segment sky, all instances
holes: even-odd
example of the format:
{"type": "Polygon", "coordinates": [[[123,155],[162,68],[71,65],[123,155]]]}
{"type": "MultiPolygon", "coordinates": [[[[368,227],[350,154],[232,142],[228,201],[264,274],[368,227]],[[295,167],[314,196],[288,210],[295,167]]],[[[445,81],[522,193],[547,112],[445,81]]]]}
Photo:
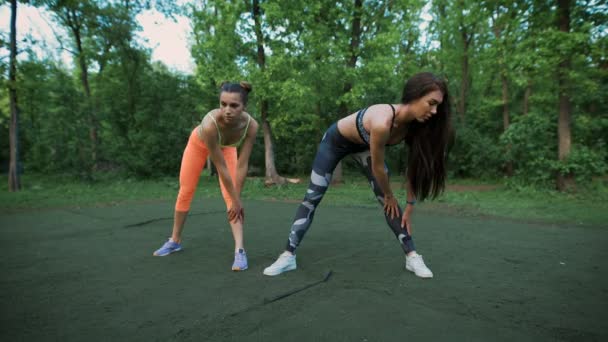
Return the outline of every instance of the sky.
{"type": "MultiPolygon", "coordinates": [[[[193,74],[195,66],[189,50],[188,36],[191,29],[189,18],[182,16],[176,16],[176,20],[168,19],[154,9],[142,13],[136,17],[142,28],[137,34],[138,40],[145,46],[152,49],[152,61],[163,61],[171,69],[188,74],[193,74]]],[[[56,35],[63,32],[54,32],[58,26],[54,25],[49,12],[27,5],[19,4],[17,12],[17,38],[20,43],[28,34],[37,42],[35,50],[39,57],[50,54],[55,58],[63,60],[67,63],[72,64],[72,56],[66,51],[62,51],[56,35]]],[[[10,5],[1,5],[0,10],[0,32],[8,41],[10,29],[10,5]]],[[[0,57],[8,56],[8,50],[0,48],[0,57]]]]}

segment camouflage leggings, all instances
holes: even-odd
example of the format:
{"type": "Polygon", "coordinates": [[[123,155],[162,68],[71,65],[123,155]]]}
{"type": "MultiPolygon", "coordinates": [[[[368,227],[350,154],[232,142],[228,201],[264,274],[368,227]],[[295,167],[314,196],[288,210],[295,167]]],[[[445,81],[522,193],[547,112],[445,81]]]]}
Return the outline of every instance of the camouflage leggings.
{"type": "MultiPolygon", "coordinates": [[[[300,243],[308,230],[313,220],[315,211],[321,201],[331,182],[331,178],[334,170],[340,160],[349,154],[361,167],[362,171],[368,179],[378,201],[383,205],[384,201],[384,195],[372,173],[370,152],[368,146],[351,142],[340,134],[335,123],[327,131],[319,145],[313,165],[310,182],[304,198],[297,210],[287,243],[286,250],[293,253],[300,243]]],[[[406,254],[415,250],[414,243],[411,237],[405,229],[401,228],[401,219],[402,211],[399,207],[399,216],[393,219],[385,214],[385,218],[389,226],[397,238],[406,254]]]]}

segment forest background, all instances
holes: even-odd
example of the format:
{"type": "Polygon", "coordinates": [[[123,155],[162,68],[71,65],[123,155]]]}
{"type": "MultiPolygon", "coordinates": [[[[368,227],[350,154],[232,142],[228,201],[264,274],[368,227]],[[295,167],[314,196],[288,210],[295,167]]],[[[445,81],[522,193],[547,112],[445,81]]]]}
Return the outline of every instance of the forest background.
{"type": "MultiPolygon", "coordinates": [[[[225,80],[246,80],[254,85],[248,110],[262,125],[250,164],[252,176],[264,176],[267,184],[285,182],[283,176],[307,175],[318,143],[325,129],[339,118],[373,103],[398,103],[406,78],[420,71],[432,71],[448,80],[456,139],[449,157],[449,177],[455,179],[491,180],[508,186],[569,191],[594,191],[596,179],[604,180],[608,169],[608,55],[608,5],[606,1],[538,0],[486,1],[460,0],[310,1],[253,0],[247,1],[198,1],[176,5],[173,1],[111,0],[34,0],[26,2],[52,13],[52,24],[65,33],[57,36],[62,49],[71,53],[73,63],[67,64],[50,53],[42,58],[34,51],[39,43],[32,39],[14,40],[13,29],[0,35],[0,43],[11,54],[0,58],[0,166],[8,174],[10,191],[21,187],[20,174],[69,175],[92,182],[109,174],[118,178],[151,179],[178,175],[181,156],[191,130],[208,111],[218,106],[218,84],[225,80]],[[191,19],[191,53],[195,66],[193,74],[176,71],[151,60],[151,52],[133,37],[141,28],[135,19],[140,12],[152,8],[170,17],[183,14],[191,19]],[[432,18],[424,25],[423,16],[432,18]]],[[[400,146],[389,150],[387,160],[394,174],[404,174],[408,148],[400,146]]],[[[3,3],[16,11],[24,2],[12,0],[3,3]]],[[[344,162],[345,178],[355,166],[344,162]]]]}

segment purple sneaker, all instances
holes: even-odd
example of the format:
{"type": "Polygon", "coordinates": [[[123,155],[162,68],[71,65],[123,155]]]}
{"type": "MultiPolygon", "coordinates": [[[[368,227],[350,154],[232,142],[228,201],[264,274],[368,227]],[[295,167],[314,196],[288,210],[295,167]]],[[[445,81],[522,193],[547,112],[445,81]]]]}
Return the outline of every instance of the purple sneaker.
{"type": "Polygon", "coordinates": [[[168,241],[163,244],[164,245],[153,253],[154,256],[165,256],[178,251],[182,250],[182,248],[181,244],[177,243],[170,239],[168,241]]]}
{"type": "Polygon", "coordinates": [[[239,249],[235,254],[234,262],[232,266],[232,270],[235,271],[243,271],[247,269],[248,267],[247,257],[245,252],[243,249],[239,249]]]}

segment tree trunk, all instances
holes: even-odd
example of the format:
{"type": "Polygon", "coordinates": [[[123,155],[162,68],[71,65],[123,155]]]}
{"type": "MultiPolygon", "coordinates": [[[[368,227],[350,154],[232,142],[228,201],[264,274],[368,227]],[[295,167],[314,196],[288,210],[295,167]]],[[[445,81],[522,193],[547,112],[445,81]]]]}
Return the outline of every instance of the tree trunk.
{"type": "MultiPolygon", "coordinates": [[[[351,38],[349,48],[349,55],[346,61],[346,69],[355,69],[359,54],[358,50],[360,46],[361,36],[361,26],[362,4],[362,0],[355,0],[353,18],[351,30],[351,38]]],[[[348,114],[348,107],[344,100],[340,102],[339,113],[342,118],[348,114]]],[[[343,86],[343,94],[346,94],[352,90],[353,85],[351,81],[347,80],[343,86]]]]}
{"type": "MultiPolygon", "coordinates": [[[[493,30],[499,52],[498,63],[501,82],[502,94],[501,100],[503,109],[503,133],[506,132],[509,127],[510,122],[510,118],[508,102],[509,101],[508,90],[507,69],[505,65],[506,62],[505,53],[506,48],[501,38],[503,29],[500,23],[501,15],[499,10],[497,7],[495,10],[496,17],[492,16],[492,22],[493,30]]],[[[513,164],[511,160],[508,160],[505,166],[505,173],[510,178],[513,174],[513,164]]],[[[512,148],[509,144],[507,147],[507,153],[512,148]]]]}
{"type": "Polygon", "coordinates": [[[503,117],[503,131],[506,131],[508,129],[510,122],[509,110],[508,105],[508,82],[506,77],[503,72],[501,72],[502,94],[503,117]]]}
{"type": "Polygon", "coordinates": [[[461,81],[461,88],[460,97],[458,103],[458,110],[459,116],[461,123],[465,123],[466,101],[468,90],[469,84],[468,80],[469,76],[469,58],[468,54],[469,42],[469,38],[466,31],[466,28],[462,27],[461,30],[461,35],[463,42],[463,54],[461,64],[461,72],[462,76],[461,81]]]}
{"type": "Polygon", "coordinates": [[[523,104],[523,115],[527,115],[529,111],[529,103],[532,92],[532,82],[530,78],[528,78],[528,79],[524,95],[523,104]]]}
{"type": "Polygon", "coordinates": [[[270,125],[267,119],[268,105],[268,100],[262,100],[261,109],[262,125],[265,149],[265,185],[278,184],[284,184],[286,181],[286,179],[278,174],[275,164],[273,144],[272,137],[272,130],[270,125]]]}
{"type": "Polygon", "coordinates": [[[10,44],[9,89],[9,97],[11,118],[9,131],[10,149],[10,155],[8,185],[9,192],[14,192],[19,191],[21,187],[18,166],[19,166],[18,131],[18,111],[16,85],[16,57],[17,53],[16,40],[16,28],[17,6],[17,0],[11,0],[10,44]]]}
{"type": "Polygon", "coordinates": [[[66,23],[73,33],[75,42],[76,43],[78,64],[81,74],[81,81],[86,97],[86,108],[88,115],[90,150],[91,165],[89,171],[91,174],[97,170],[97,158],[98,142],[97,119],[94,110],[88,76],[88,67],[82,44],[81,30],[82,24],[81,19],[74,10],[67,9],[65,14],[66,16],[66,23]]]}
{"type": "MultiPolygon", "coordinates": [[[[354,0],[354,8],[352,25],[351,30],[351,38],[349,48],[349,55],[346,61],[346,68],[355,70],[359,55],[359,49],[361,41],[361,32],[362,34],[361,24],[362,10],[363,0],[354,0]]],[[[332,176],[332,183],[343,183],[343,171],[342,162],[339,162],[332,176]]],[[[345,101],[341,101],[339,108],[339,113],[340,117],[344,117],[349,114],[349,110],[345,101]]],[[[353,87],[353,83],[348,79],[343,86],[343,94],[349,93],[353,87]]]]}
{"type": "Polygon", "coordinates": [[[213,163],[210,156],[207,159],[206,166],[210,176],[215,176],[217,173],[213,163]]]}
{"type": "MultiPolygon", "coordinates": [[[[265,184],[284,184],[287,180],[278,174],[275,164],[271,127],[267,119],[269,103],[267,99],[261,99],[261,116],[265,150],[265,184]]],[[[254,28],[256,37],[257,53],[257,62],[262,74],[265,70],[265,60],[264,39],[260,22],[261,10],[259,4],[259,0],[253,0],[252,13],[254,21],[254,28]]]]}
{"type": "MultiPolygon", "coordinates": [[[[532,68],[528,67],[524,70],[526,70],[526,74],[527,80],[526,86],[524,94],[523,105],[523,115],[528,115],[530,108],[530,99],[532,95],[533,89],[532,90],[533,84],[533,72],[532,68]]],[[[536,50],[536,43],[534,40],[532,43],[532,51],[536,50]]]]}
{"type": "MultiPolygon", "coordinates": [[[[507,79],[504,73],[505,72],[501,72],[502,92],[503,114],[503,132],[506,132],[509,127],[510,123],[510,117],[508,103],[508,84],[507,79]]],[[[513,162],[509,160],[506,165],[505,168],[506,175],[509,177],[513,176],[514,171],[513,166],[513,162]]],[[[511,151],[511,145],[507,145],[507,151],[511,151]]]]}
{"type": "MultiPolygon", "coordinates": [[[[570,60],[568,56],[563,61],[559,63],[557,74],[558,78],[559,100],[558,135],[558,157],[560,162],[564,162],[570,154],[571,146],[571,106],[568,85],[567,75],[570,69],[570,60]]],[[[570,27],[570,0],[558,0],[558,22],[559,30],[568,34],[570,27]]],[[[574,179],[572,174],[563,174],[558,171],[556,182],[558,191],[564,191],[575,186],[574,179]]]]}
{"type": "MultiPolygon", "coordinates": [[[[448,45],[448,36],[445,32],[445,28],[444,26],[447,18],[446,11],[446,5],[444,1],[433,1],[433,3],[437,5],[438,16],[438,22],[440,26],[441,24],[439,31],[440,51],[445,51],[448,45]]],[[[442,73],[445,73],[446,66],[444,62],[443,63],[443,58],[439,58],[439,68],[442,73]]]]}

